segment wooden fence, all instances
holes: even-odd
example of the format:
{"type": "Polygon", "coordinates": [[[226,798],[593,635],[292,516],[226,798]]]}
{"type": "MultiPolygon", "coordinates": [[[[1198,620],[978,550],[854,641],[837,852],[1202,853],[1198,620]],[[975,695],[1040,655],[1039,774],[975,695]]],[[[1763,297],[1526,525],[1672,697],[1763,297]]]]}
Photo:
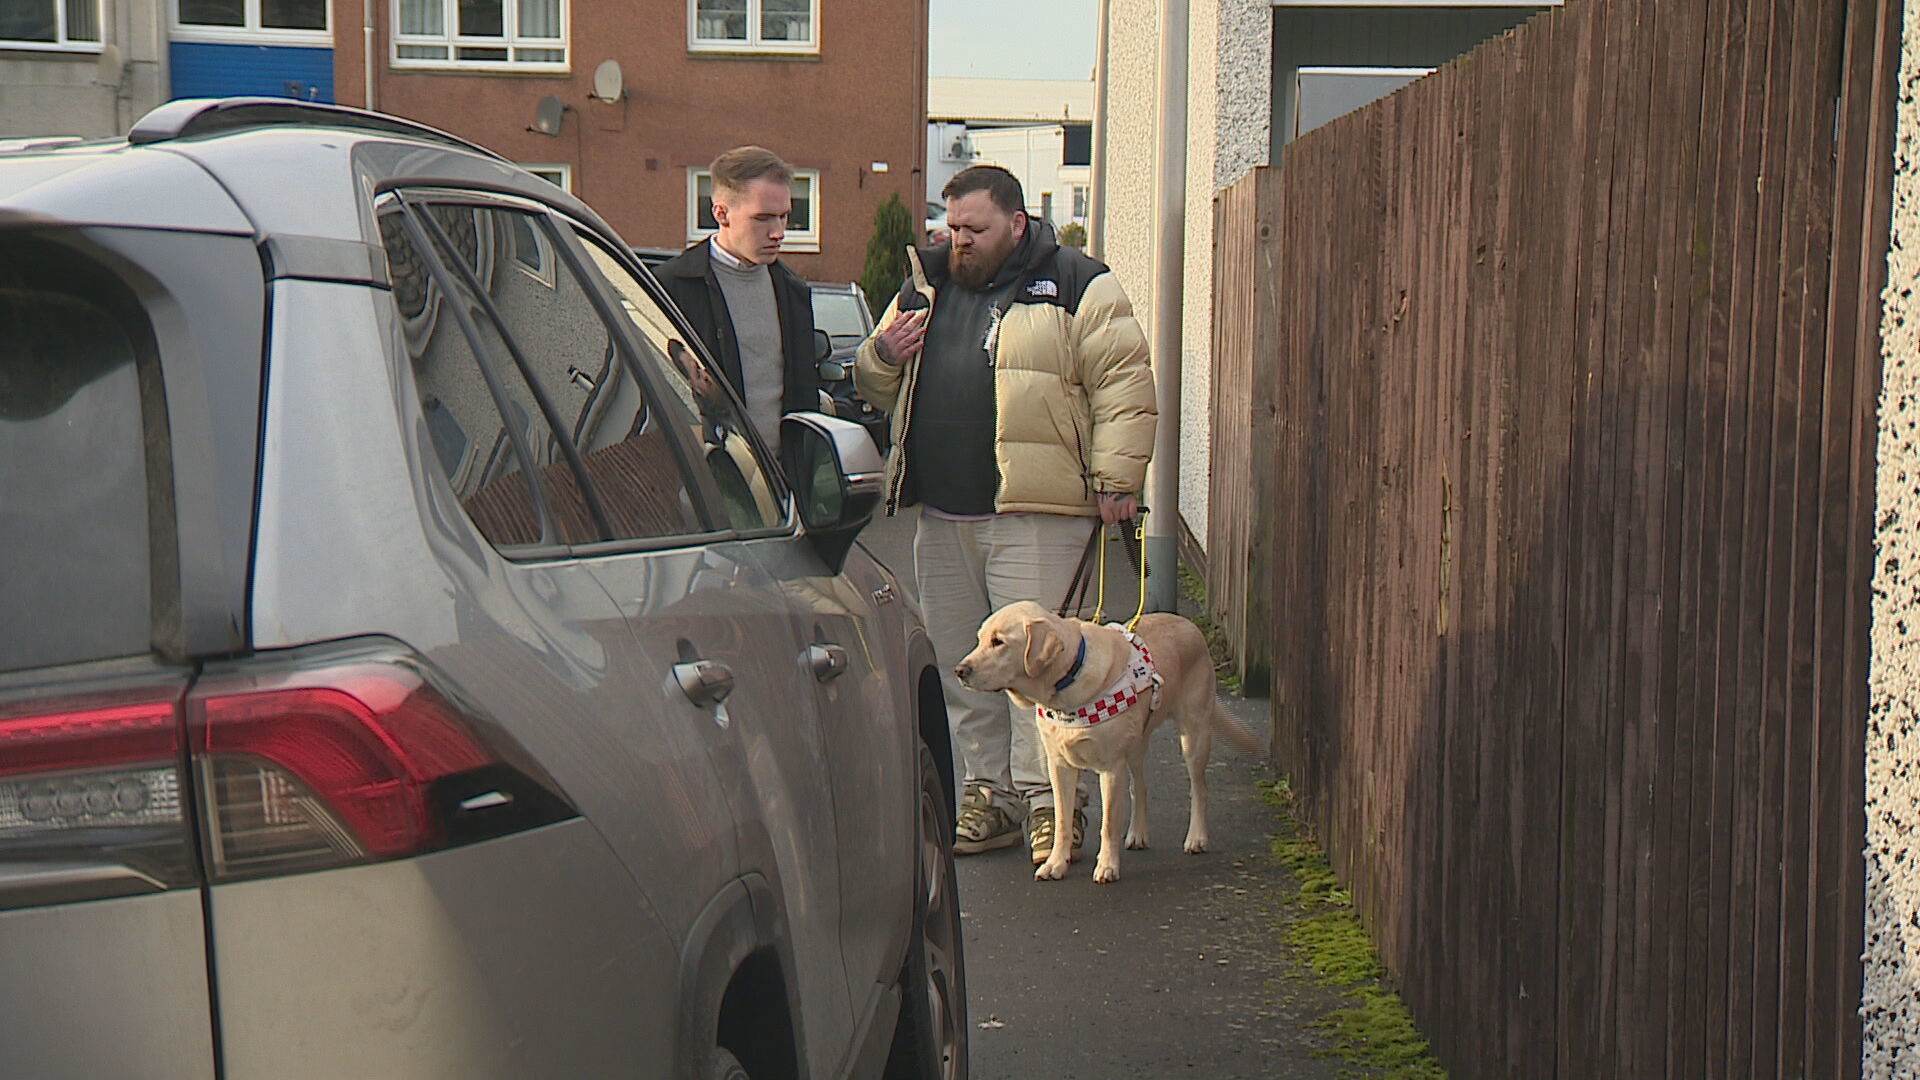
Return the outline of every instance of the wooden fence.
{"type": "Polygon", "coordinates": [[[1219,199],[1209,592],[1249,666],[1271,670],[1276,750],[1439,1057],[1457,1077],[1857,1077],[1863,872],[1863,764],[1880,285],[1884,276],[1899,0],[1573,0],[1397,94],[1311,134],[1219,199]]]}

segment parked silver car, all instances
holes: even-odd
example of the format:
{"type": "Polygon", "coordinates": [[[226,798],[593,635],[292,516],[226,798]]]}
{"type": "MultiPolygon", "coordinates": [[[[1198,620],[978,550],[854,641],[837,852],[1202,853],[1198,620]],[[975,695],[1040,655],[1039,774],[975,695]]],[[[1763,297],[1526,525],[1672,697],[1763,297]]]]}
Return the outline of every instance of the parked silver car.
{"type": "Polygon", "coordinates": [[[631,250],[584,204],[482,149],[396,118],[287,100],[171,102],[139,121],[128,140],[0,154],[0,930],[0,1078],[964,1076],[968,1025],[951,852],[952,774],[933,651],[900,585],[853,538],[875,507],[881,461],[858,426],[810,413],[784,420],[783,470],[631,250]]]}

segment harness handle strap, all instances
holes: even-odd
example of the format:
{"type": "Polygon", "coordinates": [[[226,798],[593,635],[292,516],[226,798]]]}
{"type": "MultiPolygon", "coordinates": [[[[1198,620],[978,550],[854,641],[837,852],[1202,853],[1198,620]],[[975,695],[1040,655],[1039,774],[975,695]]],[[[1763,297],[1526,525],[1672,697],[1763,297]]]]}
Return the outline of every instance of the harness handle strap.
{"type": "Polygon", "coordinates": [[[1131,620],[1126,624],[1125,630],[1131,634],[1145,614],[1146,586],[1148,574],[1148,566],[1144,548],[1145,521],[1150,509],[1143,505],[1139,509],[1134,521],[1133,537],[1138,547],[1139,591],[1139,605],[1131,620]]]}
{"type": "Polygon", "coordinates": [[[1086,544],[1070,580],[1058,611],[1059,617],[1068,618],[1084,604],[1087,589],[1093,577],[1090,559],[1103,531],[1102,523],[1095,519],[1086,544]]]}

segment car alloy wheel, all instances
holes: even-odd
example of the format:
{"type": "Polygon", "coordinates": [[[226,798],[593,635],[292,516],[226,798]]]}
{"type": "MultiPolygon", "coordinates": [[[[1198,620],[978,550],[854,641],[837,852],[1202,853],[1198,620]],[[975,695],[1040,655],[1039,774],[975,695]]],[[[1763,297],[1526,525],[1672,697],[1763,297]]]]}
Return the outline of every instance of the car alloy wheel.
{"type": "Polygon", "coordinates": [[[952,850],[953,826],[950,799],[930,751],[920,745],[920,782],[914,935],[902,981],[904,998],[887,1076],[917,1080],[963,1080],[968,1074],[967,1013],[960,915],[952,850]]]}

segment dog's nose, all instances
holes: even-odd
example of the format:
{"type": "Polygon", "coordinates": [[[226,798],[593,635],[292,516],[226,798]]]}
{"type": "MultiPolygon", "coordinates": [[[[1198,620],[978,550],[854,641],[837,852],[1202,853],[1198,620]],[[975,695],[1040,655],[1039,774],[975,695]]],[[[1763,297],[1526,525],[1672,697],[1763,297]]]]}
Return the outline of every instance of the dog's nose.
{"type": "Polygon", "coordinates": [[[971,665],[963,661],[955,667],[954,671],[957,677],[963,680],[967,679],[973,670],[971,665]]]}

